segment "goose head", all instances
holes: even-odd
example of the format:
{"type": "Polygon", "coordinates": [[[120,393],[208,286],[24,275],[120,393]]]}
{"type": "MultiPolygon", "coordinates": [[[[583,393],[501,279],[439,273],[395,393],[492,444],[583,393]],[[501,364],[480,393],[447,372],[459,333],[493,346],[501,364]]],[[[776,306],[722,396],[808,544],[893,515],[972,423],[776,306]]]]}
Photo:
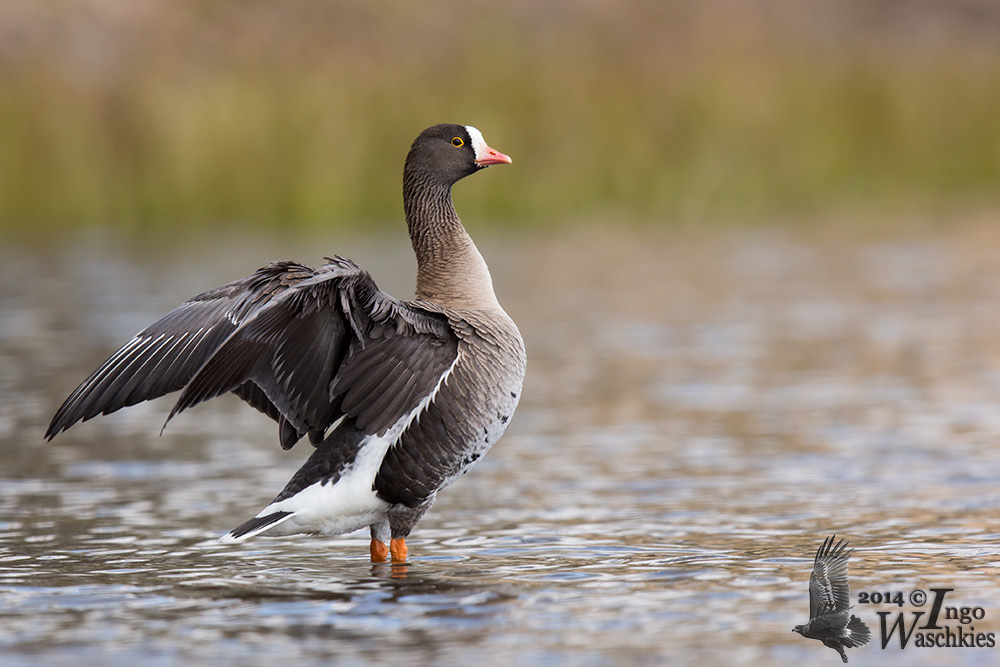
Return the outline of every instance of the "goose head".
{"type": "Polygon", "coordinates": [[[406,160],[405,171],[440,184],[448,186],[467,176],[491,165],[512,163],[510,157],[488,146],[479,130],[469,125],[439,124],[425,130],[414,140],[406,160]]]}

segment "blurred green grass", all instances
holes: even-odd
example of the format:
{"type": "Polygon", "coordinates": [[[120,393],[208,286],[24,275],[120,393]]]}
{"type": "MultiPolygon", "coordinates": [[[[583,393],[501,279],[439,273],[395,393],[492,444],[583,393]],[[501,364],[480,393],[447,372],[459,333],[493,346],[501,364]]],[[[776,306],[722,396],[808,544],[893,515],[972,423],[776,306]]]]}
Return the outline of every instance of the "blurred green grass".
{"type": "Polygon", "coordinates": [[[648,0],[534,3],[372,3],[150,2],[95,2],[17,5],[3,19],[18,38],[0,50],[0,231],[36,235],[84,225],[163,231],[231,224],[300,229],[398,224],[402,159],[412,138],[425,126],[443,121],[475,124],[494,146],[514,156],[514,165],[464,183],[456,195],[464,216],[507,225],[608,218],[666,223],[679,221],[805,219],[845,210],[887,215],[998,207],[1000,195],[1000,19],[990,13],[972,20],[944,13],[922,26],[895,3],[842,2],[840,14],[809,14],[823,4],[712,1],[696,5],[648,0]],[[886,6],[881,29],[870,28],[872,6],[886,6]]]}

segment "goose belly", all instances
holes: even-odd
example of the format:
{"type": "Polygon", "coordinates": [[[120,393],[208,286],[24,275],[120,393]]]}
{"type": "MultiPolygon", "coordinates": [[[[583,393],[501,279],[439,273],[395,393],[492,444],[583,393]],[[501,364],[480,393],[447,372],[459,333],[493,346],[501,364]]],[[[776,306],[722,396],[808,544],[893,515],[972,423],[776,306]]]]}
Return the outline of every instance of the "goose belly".
{"type": "Polygon", "coordinates": [[[398,443],[389,449],[375,480],[375,487],[379,497],[391,503],[417,507],[467,472],[492,446],[506,430],[520,397],[523,377],[523,361],[512,366],[495,365],[484,373],[483,365],[458,364],[441,387],[434,400],[413,424],[402,433],[398,443]],[[484,375],[490,380],[483,382],[484,375]]]}
{"type": "Polygon", "coordinates": [[[464,442],[457,444],[456,450],[458,454],[455,467],[442,480],[438,488],[445,488],[462,476],[486,454],[505,432],[519,400],[522,388],[521,381],[516,381],[498,388],[494,400],[488,401],[478,413],[479,418],[476,423],[482,427],[464,437],[464,442]]]}

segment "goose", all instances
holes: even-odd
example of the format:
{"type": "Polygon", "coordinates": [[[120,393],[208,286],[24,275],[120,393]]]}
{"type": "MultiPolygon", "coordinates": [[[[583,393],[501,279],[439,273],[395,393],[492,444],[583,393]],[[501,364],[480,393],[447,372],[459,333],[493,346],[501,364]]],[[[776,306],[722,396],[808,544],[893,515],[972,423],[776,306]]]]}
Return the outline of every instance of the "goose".
{"type": "Polygon", "coordinates": [[[292,261],[274,261],[247,277],[197,295],[134,336],[80,384],[56,412],[44,436],[49,440],[78,422],[177,391],[181,392],[167,419],[208,399],[230,392],[277,422],[279,444],[287,451],[305,435],[316,448],[275,499],[260,512],[222,537],[223,542],[239,542],[258,535],[341,534],[369,527],[371,562],[407,562],[406,538],[443,489],[467,472],[504,432],[519,401],[526,365],[525,349],[519,330],[497,301],[488,267],[452,205],[451,188],[457,181],[491,165],[512,163],[510,157],[488,146],[479,130],[470,125],[438,124],[419,133],[405,159],[403,177],[404,213],[417,263],[415,299],[401,301],[380,290],[369,273],[351,260],[335,256],[317,270],[292,261]]]}

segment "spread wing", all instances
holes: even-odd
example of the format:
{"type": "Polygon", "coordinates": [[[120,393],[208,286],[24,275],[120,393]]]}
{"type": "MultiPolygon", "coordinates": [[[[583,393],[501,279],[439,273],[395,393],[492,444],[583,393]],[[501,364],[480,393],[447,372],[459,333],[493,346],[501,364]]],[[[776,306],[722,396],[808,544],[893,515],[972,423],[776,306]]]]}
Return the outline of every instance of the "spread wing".
{"type": "Polygon", "coordinates": [[[279,422],[281,446],[289,448],[306,433],[318,443],[329,426],[345,415],[356,420],[358,427],[373,433],[384,431],[418,404],[432,390],[457,354],[457,339],[444,316],[395,299],[379,290],[367,272],[348,260],[336,258],[318,270],[286,262],[273,264],[244,279],[195,297],[136,336],[89,377],[63,404],[46,433],[49,439],[77,421],[183,389],[170,417],[200,402],[230,391],[279,422]]]}
{"type": "MultiPolygon", "coordinates": [[[[137,334],[98,368],[66,399],[53,418],[45,435],[49,439],[76,423],[179,390],[187,384],[201,366],[241,323],[276,295],[313,275],[312,269],[292,262],[274,262],[249,276],[196,296],[137,334]]],[[[247,386],[238,393],[250,404],[273,417],[278,413],[264,395],[247,386]]]]}
{"type": "Polygon", "coordinates": [[[843,538],[835,544],[835,534],[826,539],[817,551],[810,580],[810,619],[847,611],[850,606],[850,594],[848,578],[848,560],[853,550],[847,549],[847,541],[843,538]]]}

